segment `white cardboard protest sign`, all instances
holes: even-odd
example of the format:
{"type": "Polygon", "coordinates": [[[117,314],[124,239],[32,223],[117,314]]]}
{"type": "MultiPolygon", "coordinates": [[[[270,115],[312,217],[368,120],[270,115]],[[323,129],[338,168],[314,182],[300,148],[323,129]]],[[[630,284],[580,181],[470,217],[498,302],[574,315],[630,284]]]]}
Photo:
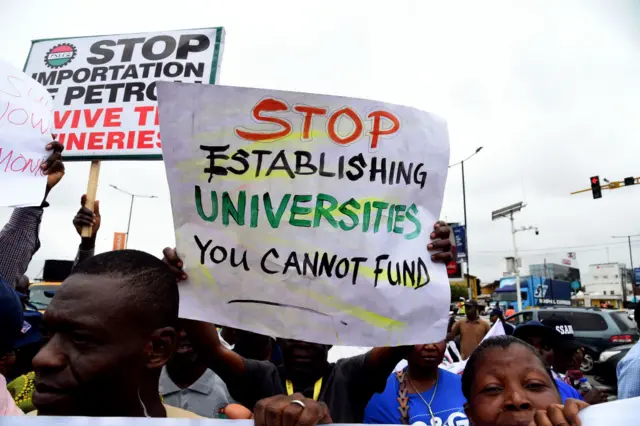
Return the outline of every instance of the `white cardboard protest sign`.
{"type": "Polygon", "coordinates": [[[0,61],[0,206],[39,205],[43,199],[47,180],[40,167],[47,156],[45,147],[52,139],[51,133],[53,102],[47,91],[30,77],[5,62],[0,61]]]}
{"type": "Polygon", "coordinates": [[[163,153],[171,195],[178,250],[190,278],[188,284],[181,286],[181,315],[274,336],[333,344],[369,346],[410,344],[443,340],[446,333],[450,293],[445,265],[432,263],[426,246],[441,208],[449,157],[449,145],[446,123],[437,116],[408,107],[358,99],[279,91],[161,82],[158,86],[163,153]]]}
{"type": "Polygon", "coordinates": [[[161,159],[161,144],[158,130],[156,82],[162,80],[215,84],[218,80],[224,40],[224,28],[197,29],[128,34],[34,40],[25,67],[25,72],[47,88],[54,97],[55,107],[55,126],[59,141],[65,145],[65,160],[161,159]]]}

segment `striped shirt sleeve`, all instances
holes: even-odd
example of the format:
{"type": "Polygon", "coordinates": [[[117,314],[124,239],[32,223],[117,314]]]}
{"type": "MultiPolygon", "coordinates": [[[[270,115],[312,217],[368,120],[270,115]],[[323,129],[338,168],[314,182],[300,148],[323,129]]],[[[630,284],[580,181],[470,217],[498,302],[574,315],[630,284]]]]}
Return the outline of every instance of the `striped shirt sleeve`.
{"type": "Polygon", "coordinates": [[[11,287],[15,287],[15,280],[25,273],[33,256],[40,247],[39,234],[39,229],[43,213],[43,209],[39,207],[26,207],[24,208],[15,208],[8,222],[0,231],[0,278],[4,279],[11,287]]]}

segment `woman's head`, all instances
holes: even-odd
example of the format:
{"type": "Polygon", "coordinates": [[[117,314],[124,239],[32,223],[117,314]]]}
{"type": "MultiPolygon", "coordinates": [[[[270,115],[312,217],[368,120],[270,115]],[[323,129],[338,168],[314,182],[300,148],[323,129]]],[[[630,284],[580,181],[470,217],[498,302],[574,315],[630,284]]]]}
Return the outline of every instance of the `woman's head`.
{"type": "Polygon", "coordinates": [[[557,387],[551,373],[534,348],[522,341],[510,336],[500,336],[484,340],[473,352],[466,365],[462,378],[462,390],[466,399],[465,410],[473,426],[512,426],[529,425],[536,411],[546,409],[552,404],[560,404],[561,400],[557,387]]]}
{"type": "Polygon", "coordinates": [[[446,346],[445,341],[435,343],[415,345],[408,359],[409,366],[413,369],[425,369],[432,368],[437,369],[443,359],[446,346]]]}

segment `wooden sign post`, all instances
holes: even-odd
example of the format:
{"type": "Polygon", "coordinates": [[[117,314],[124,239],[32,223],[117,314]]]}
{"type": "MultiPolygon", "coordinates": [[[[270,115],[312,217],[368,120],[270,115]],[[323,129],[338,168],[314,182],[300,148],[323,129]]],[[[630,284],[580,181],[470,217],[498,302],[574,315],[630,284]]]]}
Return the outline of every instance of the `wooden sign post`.
{"type": "MultiPolygon", "coordinates": [[[[101,161],[92,161],[91,164],[89,177],[88,186],[86,194],[86,201],[84,206],[93,212],[98,186],[100,167],[101,161]]],[[[83,227],[81,231],[81,236],[84,238],[90,238],[92,235],[92,225],[87,227],[83,227]]]]}

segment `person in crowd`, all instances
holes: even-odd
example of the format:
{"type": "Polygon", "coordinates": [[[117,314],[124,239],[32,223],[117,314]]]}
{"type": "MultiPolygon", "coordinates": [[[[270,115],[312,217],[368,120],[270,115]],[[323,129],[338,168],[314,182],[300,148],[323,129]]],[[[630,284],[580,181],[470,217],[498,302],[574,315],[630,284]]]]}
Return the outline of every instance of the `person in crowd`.
{"type": "Polygon", "coordinates": [[[453,304],[447,328],[447,333],[450,333],[453,326],[457,320],[456,318],[458,313],[458,308],[455,304],[454,306],[453,304]]]}
{"type": "Polygon", "coordinates": [[[40,312],[32,310],[27,310],[23,312],[23,325],[21,329],[19,337],[15,341],[12,349],[15,355],[15,361],[13,365],[7,372],[5,376],[9,382],[20,376],[28,373],[32,371],[32,360],[42,346],[42,322],[43,318],[40,312]]]}
{"type": "Polygon", "coordinates": [[[86,193],[81,198],[81,206],[73,220],[73,224],[81,240],[72,270],[79,264],[86,259],[93,256],[95,252],[95,245],[98,232],[100,228],[101,222],[100,205],[98,200],[94,201],[93,211],[85,206],[86,202],[86,193]],[[82,227],[92,227],[92,235],[89,237],[82,237],[82,227]]]}
{"type": "MultiPolygon", "coordinates": [[[[640,396],[640,341],[634,345],[617,365],[618,391],[618,399],[622,399],[636,397],[640,396]]],[[[640,303],[637,303],[634,312],[634,319],[640,329],[640,303]]]]}
{"type": "Polygon", "coordinates": [[[31,283],[29,277],[23,274],[16,279],[15,285],[15,289],[18,294],[23,305],[23,310],[25,310],[29,301],[30,297],[30,287],[31,283]]]}
{"type": "Polygon", "coordinates": [[[24,318],[22,302],[18,295],[13,288],[16,282],[20,280],[27,268],[33,255],[39,249],[39,227],[44,207],[49,206],[46,200],[52,188],[56,186],[62,178],[65,172],[61,157],[64,147],[56,141],[47,144],[46,149],[52,153],[41,165],[42,173],[47,176],[47,180],[43,200],[39,207],[27,207],[14,209],[9,221],[0,231],[0,387],[0,415],[15,415],[23,413],[17,408],[11,395],[7,390],[4,374],[12,367],[15,361],[14,345],[24,328],[24,318]]]}
{"type": "Polygon", "coordinates": [[[465,302],[465,311],[466,317],[456,322],[447,337],[447,341],[453,340],[456,336],[460,335],[460,341],[461,353],[463,360],[468,358],[491,328],[489,323],[479,318],[478,313],[478,304],[476,300],[470,299],[465,302]]]}
{"type": "Polygon", "coordinates": [[[515,330],[515,326],[505,321],[505,319],[501,309],[497,308],[493,308],[490,313],[490,320],[492,326],[499,320],[502,324],[506,335],[512,335],[515,330]]]}
{"type": "Polygon", "coordinates": [[[233,351],[244,358],[262,361],[270,361],[277,346],[276,340],[271,337],[244,330],[237,330],[237,338],[234,346],[233,351]]]}
{"type": "Polygon", "coordinates": [[[23,323],[23,313],[20,300],[14,289],[6,282],[0,278],[0,416],[9,415],[21,415],[22,413],[16,405],[11,395],[7,390],[7,386],[5,375],[12,366],[16,356],[13,352],[14,341],[19,338],[23,323]]]}
{"type": "Polygon", "coordinates": [[[162,404],[158,389],[161,370],[176,349],[179,296],[175,278],[170,268],[154,256],[136,250],[120,250],[101,254],[83,261],[64,282],[53,298],[44,316],[45,325],[49,332],[49,340],[32,361],[36,374],[33,401],[39,415],[150,417],[200,417],[184,410],[162,404]]]}
{"type": "Polygon", "coordinates": [[[556,378],[571,386],[578,391],[584,400],[590,404],[595,404],[607,401],[607,395],[591,385],[587,378],[580,369],[584,356],[584,349],[578,340],[576,340],[572,324],[565,318],[559,315],[555,315],[542,321],[542,324],[556,331],[553,351],[552,372],[556,378]]]}
{"type": "Polygon", "coordinates": [[[573,399],[562,400],[551,372],[535,349],[526,343],[512,336],[499,336],[486,339],[479,345],[468,360],[462,376],[462,391],[466,400],[465,411],[472,426],[504,426],[508,425],[547,426],[581,425],[578,412],[589,405],[585,402],[573,399]]]}
{"type": "Polygon", "coordinates": [[[234,328],[230,327],[223,327],[219,329],[219,337],[222,344],[228,349],[233,350],[237,340],[238,330],[234,328]]]}
{"type": "Polygon", "coordinates": [[[438,367],[443,359],[446,346],[445,341],[441,342],[414,346],[412,351],[408,358],[408,366],[404,369],[391,374],[387,381],[387,385],[384,391],[373,396],[366,407],[364,423],[383,424],[413,424],[419,421],[433,425],[449,425],[453,426],[466,419],[464,408],[465,399],[462,393],[460,376],[438,367]]]}
{"type": "Polygon", "coordinates": [[[47,199],[50,192],[61,180],[65,172],[61,154],[64,148],[61,143],[53,141],[46,146],[47,150],[53,153],[41,164],[42,173],[47,176],[47,180],[44,197],[39,207],[26,207],[14,209],[8,223],[0,231],[0,278],[13,287],[16,281],[25,273],[33,255],[40,248],[39,235],[39,228],[43,213],[43,209],[49,206],[47,199]]]}
{"type": "Polygon", "coordinates": [[[178,346],[177,350],[169,361],[162,369],[159,381],[159,390],[165,404],[187,410],[204,417],[219,418],[221,411],[229,404],[234,402],[230,396],[225,383],[212,371],[204,364],[189,340],[183,328],[180,327],[178,333],[178,346]]]}
{"type": "Polygon", "coordinates": [[[516,312],[513,306],[512,305],[508,305],[504,316],[509,317],[515,314],[516,312]]]}
{"type": "MultiPolygon", "coordinates": [[[[258,400],[276,395],[300,393],[327,404],[333,420],[340,423],[361,423],[364,417],[364,410],[368,402],[376,391],[383,391],[388,376],[399,362],[408,355],[413,347],[378,347],[362,355],[340,360],[336,363],[329,363],[327,357],[330,346],[288,339],[278,339],[283,357],[283,364],[279,366],[267,361],[248,360],[221,345],[215,325],[196,321],[186,321],[190,325],[185,327],[188,335],[211,369],[225,381],[232,397],[246,407],[254,407],[258,400]]],[[[451,250],[450,231],[444,222],[437,222],[426,249],[439,252],[432,254],[432,260],[446,263],[452,259],[451,250]]],[[[182,262],[174,249],[166,248],[164,252],[165,260],[170,264],[180,281],[188,277],[182,270],[182,262]]]]}
{"type": "Polygon", "coordinates": [[[556,386],[559,392],[563,402],[568,398],[583,399],[579,392],[571,386],[565,383],[562,377],[553,372],[551,369],[554,364],[554,347],[557,345],[560,338],[559,333],[553,328],[549,327],[538,321],[529,321],[529,322],[519,325],[514,332],[513,336],[525,342],[536,349],[541,358],[549,369],[556,382],[556,386]]]}
{"type": "Polygon", "coordinates": [[[32,399],[35,388],[35,371],[31,371],[16,378],[7,385],[7,389],[19,409],[26,414],[35,410],[36,410],[32,399]]]}
{"type": "Polygon", "coordinates": [[[11,381],[32,371],[32,359],[42,346],[42,336],[41,332],[42,324],[42,314],[38,311],[37,307],[30,303],[30,280],[26,275],[22,275],[16,280],[15,289],[21,301],[23,310],[23,325],[20,336],[14,344],[15,362],[6,375],[7,380],[11,381]]]}

